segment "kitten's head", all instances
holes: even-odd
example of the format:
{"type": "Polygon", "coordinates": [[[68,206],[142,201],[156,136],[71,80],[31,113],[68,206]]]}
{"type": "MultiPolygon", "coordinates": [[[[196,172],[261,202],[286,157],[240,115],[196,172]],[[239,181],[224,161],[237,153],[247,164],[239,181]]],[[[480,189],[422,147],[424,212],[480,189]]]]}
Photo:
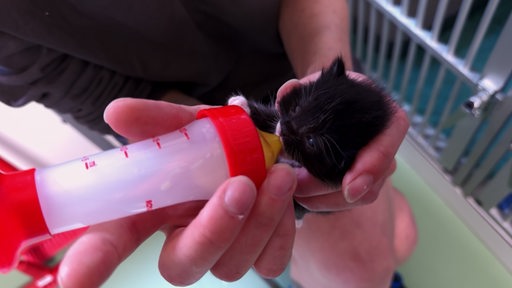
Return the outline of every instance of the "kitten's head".
{"type": "Polygon", "coordinates": [[[342,60],[337,58],[328,69],[323,71],[318,79],[314,82],[296,87],[284,96],[279,102],[280,122],[280,133],[285,151],[289,156],[302,165],[314,176],[323,181],[334,186],[340,186],[344,175],[354,161],[358,151],[366,145],[386,127],[393,113],[393,105],[389,97],[370,80],[355,80],[348,78],[342,60]]]}

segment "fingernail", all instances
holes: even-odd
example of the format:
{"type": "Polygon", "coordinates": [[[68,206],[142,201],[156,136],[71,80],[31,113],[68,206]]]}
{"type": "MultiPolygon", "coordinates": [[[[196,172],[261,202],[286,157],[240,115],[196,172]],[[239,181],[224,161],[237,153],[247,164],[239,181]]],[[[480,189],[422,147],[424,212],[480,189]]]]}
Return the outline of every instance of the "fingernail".
{"type": "Polygon", "coordinates": [[[252,188],[249,180],[238,177],[230,180],[227,184],[224,200],[227,209],[231,214],[240,218],[246,215],[252,206],[255,200],[256,196],[256,192],[254,186],[252,188]]]}
{"type": "Polygon", "coordinates": [[[371,188],[373,184],[373,177],[370,175],[365,174],[358,177],[348,185],[344,192],[344,196],[346,201],[349,203],[353,203],[362,198],[371,188]]]}

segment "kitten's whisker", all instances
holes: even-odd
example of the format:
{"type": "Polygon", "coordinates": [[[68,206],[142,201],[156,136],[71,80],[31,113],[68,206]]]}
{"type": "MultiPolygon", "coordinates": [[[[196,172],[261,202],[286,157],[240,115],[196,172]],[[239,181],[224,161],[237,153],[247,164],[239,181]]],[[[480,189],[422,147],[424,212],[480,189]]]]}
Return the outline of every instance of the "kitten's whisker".
{"type": "Polygon", "coordinates": [[[342,149],[339,146],[333,138],[329,135],[324,135],[333,159],[335,160],[339,167],[342,167],[344,164],[346,156],[342,149]],[[332,143],[336,149],[342,155],[343,159],[335,159],[334,151],[333,151],[330,143],[332,143]]]}
{"type": "Polygon", "coordinates": [[[326,139],[322,138],[321,137],[322,141],[322,150],[328,153],[327,156],[332,159],[332,160],[336,162],[337,160],[335,156],[334,152],[327,138],[326,139]],[[325,150],[325,145],[328,148],[326,149],[325,150]]]}

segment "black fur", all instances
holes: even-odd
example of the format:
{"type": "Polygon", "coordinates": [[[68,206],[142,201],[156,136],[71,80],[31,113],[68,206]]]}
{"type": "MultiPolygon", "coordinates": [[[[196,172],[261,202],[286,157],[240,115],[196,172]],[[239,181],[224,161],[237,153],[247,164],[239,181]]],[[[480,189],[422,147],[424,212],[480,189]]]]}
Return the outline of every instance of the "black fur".
{"type": "Polygon", "coordinates": [[[341,59],[337,58],[333,62],[330,67],[322,72],[320,77],[315,81],[292,90],[279,101],[279,112],[272,107],[250,101],[249,106],[252,118],[259,129],[269,132],[274,132],[276,124],[280,120],[282,143],[287,155],[307,169],[309,173],[329,185],[335,187],[340,187],[344,175],[352,165],[359,150],[365,146],[388,126],[394,111],[394,106],[390,97],[372,81],[356,81],[347,77],[344,65],[341,59]]]}

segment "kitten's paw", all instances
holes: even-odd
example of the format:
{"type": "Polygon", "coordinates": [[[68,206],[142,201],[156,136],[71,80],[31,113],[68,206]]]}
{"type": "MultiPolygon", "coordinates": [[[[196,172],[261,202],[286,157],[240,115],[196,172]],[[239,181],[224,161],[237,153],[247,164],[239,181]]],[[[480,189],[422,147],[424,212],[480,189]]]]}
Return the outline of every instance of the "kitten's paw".
{"type": "Polygon", "coordinates": [[[245,97],[241,95],[236,95],[238,96],[233,96],[229,98],[228,103],[228,105],[236,105],[241,107],[242,108],[250,115],[250,110],[248,102],[246,98],[245,97]]]}

